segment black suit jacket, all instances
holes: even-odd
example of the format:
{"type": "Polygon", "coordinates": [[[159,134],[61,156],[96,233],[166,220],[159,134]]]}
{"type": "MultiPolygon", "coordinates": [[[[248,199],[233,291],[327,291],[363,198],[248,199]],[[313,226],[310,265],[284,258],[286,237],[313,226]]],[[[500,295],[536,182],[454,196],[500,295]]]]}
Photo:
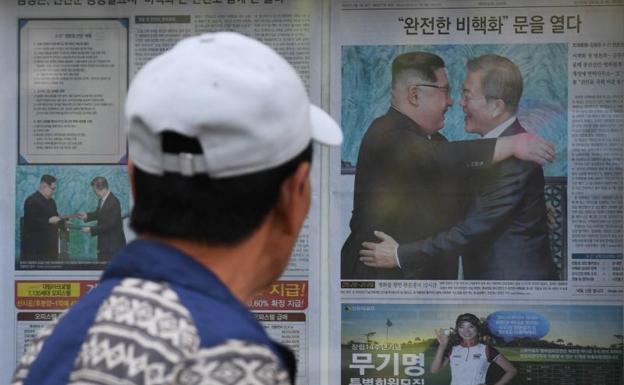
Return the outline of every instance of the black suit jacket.
{"type": "Polygon", "coordinates": [[[46,199],[38,190],[27,198],[24,203],[24,211],[20,245],[21,251],[21,255],[20,259],[26,261],[28,260],[33,261],[58,260],[59,232],[59,224],[54,225],[49,223],[49,217],[58,216],[57,206],[54,199],[46,199]]]}
{"type": "MultiPolygon", "coordinates": [[[[547,215],[544,196],[544,177],[542,168],[534,163],[511,158],[487,169],[480,170],[472,178],[471,184],[475,192],[475,197],[464,219],[449,229],[422,241],[400,245],[398,253],[402,268],[407,271],[413,270],[420,271],[431,263],[439,263],[440,259],[452,259],[459,255],[463,255],[464,279],[515,280],[551,280],[556,279],[555,267],[551,257],[548,236],[547,215]]],[[[509,136],[526,132],[517,120],[500,135],[509,136]]]]}
{"type": "MultiPolygon", "coordinates": [[[[362,241],[377,241],[372,231],[379,230],[390,235],[400,243],[408,242],[430,236],[449,227],[463,216],[462,198],[464,193],[461,181],[468,169],[488,166],[493,154],[495,141],[448,142],[441,134],[433,134],[430,139],[415,122],[391,107],[386,114],[374,120],[364,136],[359,151],[354,188],[354,205],[350,226],[351,232],[341,250],[341,279],[405,279],[401,269],[385,269],[369,268],[358,260],[362,241]]],[[[435,279],[457,279],[457,262],[446,260],[438,264],[430,264],[426,270],[411,273],[410,278],[435,279]]]]}
{"type": "Polygon", "coordinates": [[[123,226],[120,203],[117,197],[111,191],[99,210],[88,213],[86,221],[97,221],[97,224],[91,228],[91,236],[97,236],[98,261],[109,261],[118,250],[125,246],[126,242],[125,236],[123,230],[123,226]]]}

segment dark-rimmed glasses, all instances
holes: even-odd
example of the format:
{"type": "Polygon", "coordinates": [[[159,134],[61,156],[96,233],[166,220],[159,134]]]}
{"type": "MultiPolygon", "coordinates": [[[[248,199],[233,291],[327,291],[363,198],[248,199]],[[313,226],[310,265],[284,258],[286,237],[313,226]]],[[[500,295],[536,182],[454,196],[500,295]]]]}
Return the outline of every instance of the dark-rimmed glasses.
{"type": "Polygon", "coordinates": [[[448,86],[441,86],[430,84],[413,84],[412,86],[424,87],[428,87],[437,89],[443,92],[447,95],[449,95],[451,92],[451,87],[447,85],[448,86]]]}

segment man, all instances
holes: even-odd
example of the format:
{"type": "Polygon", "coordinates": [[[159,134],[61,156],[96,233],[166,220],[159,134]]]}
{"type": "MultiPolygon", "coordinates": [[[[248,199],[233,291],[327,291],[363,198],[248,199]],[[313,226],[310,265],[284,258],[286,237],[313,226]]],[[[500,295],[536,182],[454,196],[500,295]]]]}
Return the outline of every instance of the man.
{"type": "Polygon", "coordinates": [[[282,57],[261,43],[235,33],[213,33],[185,39],[169,51],[147,63],[134,79],[127,97],[126,114],[129,121],[130,177],[135,201],[130,224],[140,237],[115,256],[104,272],[100,284],[59,319],[55,328],[46,331],[32,343],[16,372],[14,384],[53,384],[78,383],[101,384],[295,384],[295,365],[293,352],[271,340],[244,304],[261,289],[266,288],[283,272],[310,204],[310,183],[311,139],[335,146],[343,140],[339,127],[327,114],[309,103],[302,80],[282,57]]]}
{"type": "Polygon", "coordinates": [[[38,189],[25,200],[24,205],[23,223],[21,231],[21,240],[20,244],[21,248],[21,261],[57,261],[59,253],[59,225],[63,222],[58,213],[55,201],[52,198],[56,189],[56,177],[46,174],[41,176],[38,189]]]}
{"type": "Polygon", "coordinates": [[[359,151],[354,188],[354,207],[350,224],[351,232],[342,249],[341,278],[346,279],[401,279],[406,277],[428,279],[457,279],[457,262],[449,259],[434,262],[417,272],[413,269],[408,275],[395,264],[392,269],[380,269],[359,259],[362,242],[374,239],[374,230],[381,230],[392,235],[400,244],[430,236],[451,226],[461,219],[464,178],[471,170],[488,167],[492,163],[514,156],[541,162],[552,159],[551,145],[528,134],[484,141],[448,142],[438,131],[444,126],[444,114],[452,102],[443,60],[435,54],[420,52],[409,52],[397,56],[392,63],[392,85],[391,106],[387,113],[373,122],[364,136],[359,151]]]}
{"type": "Polygon", "coordinates": [[[95,211],[88,213],[79,213],[79,218],[86,222],[97,221],[97,225],[90,227],[84,227],[80,230],[87,234],[98,237],[97,242],[97,258],[99,262],[108,262],[126,243],[123,226],[120,203],[118,199],[109,189],[108,182],[105,177],[97,176],[91,182],[91,186],[95,195],[98,197],[98,205],[95,211]]]}
{"type": "MultiPolygon", "coordinates": [[[[476,193],[465,217],[451,228],[419,242],[396,242],[387,234],[377,233],[384,240],[380,244],[366,243],[362,252],[363,262],[369,266],[393,268],[400,264],[402,271],[408,276],[423,269],[430,263],[438,263],[442,259],[454,259],[458,254],[464,257],[464,275],[465,279],[528,280],[553,280],[557,278],[554,263],[551,257],[548,236],[547,213],[544,198],[544,177],[542,168],[534,163],[511,158],[486,169],[478,171],[471,180],[476,193]]],[[[480,134],[484,138],[501,138],[526,132],[517,119],[516,115],[523,88],[522,76],[516,65],[506,58],[496,55],[485,55],[468,61],[467,66],[468,72],[464,82],[461,103],[465,115],[466,131],[480,134]]]]}

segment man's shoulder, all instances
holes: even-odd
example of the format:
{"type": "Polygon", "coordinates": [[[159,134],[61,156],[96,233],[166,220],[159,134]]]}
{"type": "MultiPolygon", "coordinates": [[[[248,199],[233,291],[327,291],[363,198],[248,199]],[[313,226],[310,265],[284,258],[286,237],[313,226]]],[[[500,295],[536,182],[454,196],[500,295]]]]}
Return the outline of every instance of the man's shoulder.
{"type": "Polygon", "coordinates": [[[403,141],[409,139],[410,141],[417,140],[426,141],[427,138],[421,133],[417,124],[398,112],[391,110],[389,112],[374,119],[364,134],[362,141],[362,146],[371,145],[375,145],[381,143],[391,143],[396,146],[397,141],[403,141]]]}
{"type": "Polygon", "coordinates": [[[500,137],[501,136],[511,136],[528,132],[525,128],[519,121],[517,118],[501,133],[500,137]]]}
{"type": "MultiPolygon", "coordinates": [[[[253,340],[253,333],[259,333],[263,337],[266,335],[253,328],[258,324],[242,305],[223,300],[217,295],[213,296],[188,288],[177,282],[162,282],[139,278],[129,277],[123,279],[113,287],[108,297],[100,307],[94,321],[94,325],[99,322],[117,326],[133,332],[138,331],[148,334],[150,339],[166,339],[173,346],[189,352],[203,346],[217,345],[229,339],[246,339],[253,340]]],[[[255,339],[262,341],[262,337],[255,339]]]]}
{"type": "MultiPolygon", "coordinates": [[[[282,368],[280,361],[262,339],[253,337],[240,314],[217,298],[196,294],[192,291],[167,283],[126,277],[113,289],[109,297],[99,310],[92,328],[95,332],[86,346],[100,346],[105,339],[109,340],[109,346],[114,346],[114,341],[133,347],[134,356],[128,358],[137,361],[119,366],[121,379],[132,374],[132,368],[139,364],[142,357],[156,357],[155,361],[168,368],[163,377],[173,383],[194,373],[217,384],[242,383],[254,383],[263,375],[272,380],[269,384],[288,384],[288,372],[282,368]],[[205,318],[198,319],[198,315],[209,311],[205,318]]],[[[88,366],[91,362],[110,361],[111,357],[92,356],[87,358],[81,355],[83,362],[88,366]]],[[[88,353],[109,355],[114,353],[91,348],[88,353]]]]}
{"type": "MultiPolygon", "coordinates": [[[[512,175],[522,173],[526,174],[532,171],[537,172],[541,172],[542,169],[540,165],[531,161],[518,159],[519,158],[511,157],[495,165],[492,169],[496,171],[499,176],[512,175]]],[[[501,137],[507,137],[528,132],[517,119],[501,134],[501,137]]]]}
{"type": "Polygon", "coordinates": [[[115,206],[120,206],[120,202],[118,198],[111,192],[110,192],[104,203],[105,205],[107,202],[115,206]]]}
{"type": "Polygon", "coordinates": [[[536,163],[531,161],[518,159],[514,157],[511,157],[493,166],[492,169],[498,177],[508,176],[521,177],[527,177],[533,174],[543,174],[542,166],[536,163]]]}
{"type": "MultiPolygon", "coordinates": [[[[251,379],[258,375],[260,366],[272,378],[288,378],[287,372],[281,368],[280,361],[268,347],[259,342],[246,340],[243,333],[240,339],[227,337],[234,334],[226,332],[233,322],[224,308],[214,308],[207,324],[201,325],[199,320],[195,319],[196,310],[204,310],[218,303],[218,299],[209,297],[195,298],[169,283],[137,278],[124,278],[112,287],[109,294],[99,307],[85,337],[70,378],[74,381],[102,381],[107,378],[130,379],[131,383],[142,384],[147,376],[156,375],[164,383],[176,383],[175,378],[179,379],[197,372],[203,378],[209,378],[216,384],[230,384],[235,371],[243,383],[254,383],[251,379]],[[154,374],[149,371],[156,366],[162,369],[154,374]]],[[[276,381],[268,383],[283,384],[289,383],[276,381]]]]}
{"type": "Polygon", "coordinates": [[[486,169],[480,170],[477,175],[478,189],[488,191],[492,191],[511,188],[512,189],[521,188],[524,192],[529,188],[543,188],[545,181],[542,167],[536,163],[515,158],[509,158],[486,169]]]}
{"type": "Polygon", "coordinates": [[[393,120],[387,114],[380,116],[376,117],[370,124],[364,135],[364,139],[368,137],[379,135],[383,135],[385,133],[394,129],[393,120]]]}
{"type": "Polygon", "coordinates": [[[37,202],[42,200],[39,198],[43,198],[43,196],[37,191],[35,191],[26,198],[25,203],[32,203],[37,202]]]}
{"type": "Polygon", "coordinates": [[[228,340],[221,344],[214,346],[200,349],[174,367],[170,376],[174,383],[183,383],[177,380],[196,376],[200,376],[211,384],[253,384],[258,383],[276,385],[286,385],[291,384],[289,373],[281,366],[278,358],[266,346],[239,340],[228,340]]]}
{"type": "Polygon", "coordinates": [[[256,368],[263,367],[271,380],[262,383],[275,384],[286,384],[290,382],[280,380],[291,366],[287,357],[270,339],[262,327],[246,308],[225,291],[211,274],[191,274],[196,266],[155,242],[137,241],[127,247],[125,255],[120,254],[111,262],[99,285],[85,296],[64,315],[54,329],[37,343],[21,363],[15,377],[17,383],[27,378],[37,384],[42,375],[61,379],[57,383],[67,383],[67,376],[71,376],[71,382],[144,384],[149,383],[179,383],[170,379],[177,375],[191,375],[196,368],[200,379],[209,378],[216,384],[229,383],[227,378],[218,378],[230,367],[240,374],[242,383],[257,383],[248,379],[263,375],[256,368]],[[172,272],[171,263],[178,267],[176,272],[172,272]],[[246,367],[249,372],[241,371],[246,367]]]}

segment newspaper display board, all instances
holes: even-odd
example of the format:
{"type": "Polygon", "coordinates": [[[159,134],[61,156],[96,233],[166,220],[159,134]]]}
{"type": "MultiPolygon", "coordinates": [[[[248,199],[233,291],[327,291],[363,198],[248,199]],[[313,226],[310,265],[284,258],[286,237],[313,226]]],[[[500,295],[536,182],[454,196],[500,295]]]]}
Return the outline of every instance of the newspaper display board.
{"type": "Polygon", "coordinates": [[[330,324],[341,324],[340,330],[330,330],[330,384],[414,384],[481,383],[507,383],[506,371],[517,371],[512,384],[621,384],[622,378],[623,237],[622,152],[624,133],[624,6],[623,2],[512,1],[342,1],[332,2],[330,112],[341,123],[346,141],[330,157],[330,243],[331,275],[330,324]],[[514,158],[488,165],[492,151],[483,144],[491,131],[502,137],[527,131],[554,144],[556,159],[539,167],[514,158]],[[491,359],[482,376],[468,381],[466,365],[456,363],[462,345],[483,341],[486,354],[492,346],[507,360],[491,359]],[[455,318],[466,313],[474,314],[480,332],[478,337],[464,337],[455,318]],[[516,68],[520,75],[520,88],[509,77],[487,78],[490,69],[516,68]],[[449,341],[439,362],[433,360],[441,340],[449,341]],[[497,85],[522,95],[515,103],[497,85]],[[526,166],[535,177],[516,171],[526,166]],[[433,63],[432,54],[443,60],[443,65],[433,63]],[[504,113],[493,112],[495,102],[504,113]]]}
{"type": "MultiPolygon", "coordinates": [[[[498,358],[490,356],[493,348],[518,371],[511,384],[622,384],[624,289],[623,239],[624,57],[624,0],[483,1],[363,0],[18,0],[0,3],[0,38],[5,55],[0,55],[0,113],[1,119],[0,164],[5,183],[0,186],[0,252],[4,261],[0,276],[0,333],[1,347],[0,381],[7,382],[28,341],[97,283],[98,275],[107,261],[98,254],[98,238],[89,233],[98,221],[83,221],[81,214],[96,211],[99,202],[90,184],[97,177],[104,177],[119,202],[116,218],[127,242],[134,238],[127,221],[132,204],[127,177],[127,145],[123,130],[123,103],[127,86],[142,65],[184,37],[208,31],[231,30],[255,37],[276,49],[299,71],[315,104],[329,93],[329,104],[323,104],[341,124],[346,138],[341,149],[328,154],[315,147],[312,206],[285,274],[247,305],[272,337],[293,348],[298,360],[297,384],[393,385],[450,383],[454,376],[449,365],[430,373],[443,335],[456,338],[456,317],[469,312],[481,321],[483,353],[472,354],[472,359],[492,358],[482,383],[493,383],[505,374],[498,358]],[[396,56],[410,52],[431,52],[444,60],[448,83],[419,83],[422,92],[453,100],[439,110],[445,124],[440,132],[451,142],[479,140],[479,135],[466,132],[475,113],[467,104],[482,100],[466,93],[467,60],[487,54],[508,58],[520,71],[524,85],[516,116],[522,128],[553,143],[557,159],[539,168],[545,179],[537,189],[544,205],[540,219],[547,222],[548,258],[539,260],[547,268],[506,269],[498,253],[488,255],[499,270],[491,274],[486,254],[475,263],[474,249],[490,249],[495,242],[489,238],[455,254],[433,255],[434,265],[406,278],[397,269],[354,275],[341,268],[344,245],[352,231],[355,181],[365,136],[375,119],[389,113],[392,90],[391,65],[396,56]],[[52,246],[24,251],[36,196],[50,194],[43,209],[60,220],[51,227],[52,246]],[[54,189],[40,191],[42,175],[54,176],[54,189]]],[[[398,230],[408,233],[436,224],[436,234],[464,221],[480,190],[471,168],[487,172],[486,153],[461,164],[471,170],[462,172],[447,166],[426,177],[439,181],[419,193],[422,213],[418,213],[413,194],[371,204],[368,209],[388,204],[398,230]],[[429,203],[427,195],[445,199],[429,203]]],[[[458,165],[466,147],[456,144],[449,149],[435,142],[433,163],[458,165]]],[[[385,176],[413,180],[407,171],[419,164],[405,161],[382,172],[377,184],[384,187],[385,176]]],[[[405,239],[374,222],[374,229],[418,248],[430,234],[405,239]]],[[[379,152],[367,159],[382,171],[398,151],[379,152]]],[[[383,240],[370,231],[353,248],[357,254],[362,241],[374,243],[383,240]]],[[[513,252],[531,243],[530,236],[513,245],[501,245],[513,252]]],[[[456,344],[444,351],[452,362],[456,344]]],[[[404,138],[393,145],[410,146],[404,138]]]]}
{"type": "MultiPolygon", "coordinates": [[[[15,61],[2,61],[3,98],[6,102],[2,108],[4,141],[0,145],[10,171],[1,195],[9,197],[10,203],[2,207],[4,264],[2,279],[13,301],[3,304],[4,354],[8,358],[0,370],[3,383],[8,380],[26,345],[42,327],[50,323],[88,291],[85,285],[94,284],[109,258],[102,253],[103,244],[110,244],[104,234],[94,229],[108,218],[94,217],[115,196],[117,203],[114,212],[115,231],[125,240],[116,243],[112,254],[135,236],[129,228],[129,214],[132,206],[127,171],[128,159],[123,106],[128,85],[139,69],[148,61],[171,47],[182,38],[200,33],[225,30],[236,31],[263,41],[284,56],[301,75],[313,102],[320,105],[321,83],[321,3],[309,1],[268,0],[256,1],[151,1],[47,0],[41,1],[17,0],[0,4],[3,51],[15,61]],[[94,179],[104,177],[111,192],[101,207],[93,186],[94,179]],[[51,216],[59,219],[49,224],[51,216]]],[[[313,196],[311,208],[286,271],[280,279],[248,304],[270,335],[294,349],[298,360],[297,385],[320,383],[319,277],[320,273],[320,172],[318,155],[312,169],[313,196]]]]}

